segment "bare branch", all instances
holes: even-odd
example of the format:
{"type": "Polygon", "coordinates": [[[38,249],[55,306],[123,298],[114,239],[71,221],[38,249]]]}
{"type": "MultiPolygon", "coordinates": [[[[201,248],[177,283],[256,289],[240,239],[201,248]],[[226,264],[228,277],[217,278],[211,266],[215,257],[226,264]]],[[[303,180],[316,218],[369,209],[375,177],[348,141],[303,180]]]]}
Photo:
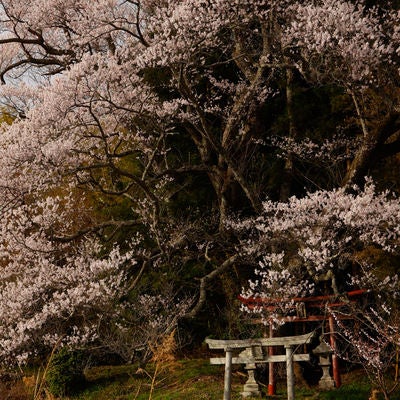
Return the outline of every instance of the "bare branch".
{"type": "Polygon", "coordinates": [[[190,312],[186,314],[186,318],[194,318],[200,312],[206,301],[207,295],[207,288],[210,283],[219,276],[226,271],[238,260],[239,256],[235,254],[230,257],[224,261],[221,265],[205,276],[200,279],[199,295],[198,300],[194,307],[192,308],[190,312]]]}

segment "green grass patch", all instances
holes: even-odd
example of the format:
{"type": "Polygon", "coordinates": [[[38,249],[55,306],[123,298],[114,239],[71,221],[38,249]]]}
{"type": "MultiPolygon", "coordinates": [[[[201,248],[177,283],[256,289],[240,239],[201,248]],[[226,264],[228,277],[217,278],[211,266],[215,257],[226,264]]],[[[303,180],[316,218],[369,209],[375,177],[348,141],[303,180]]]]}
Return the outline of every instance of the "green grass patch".
{"type": "MultiPolygon", "coordinates": [[[[152,400],[219,400],[223,399],[224,373],[224,366],[211,366],[208,359],[193,359],[174,362],[170,369],[166,370],[156,378],[152,396],[152,400]]],[[[154,371],[154,365],[145,370],[139,369],[137,365],[122,365],[120,366],[110,366],[92,367],[86,371],[87,386],[81,393],[70,397],[65,397],[61,400],[148,400],[151,388],[154,371]]],[[[360,370],[355,374],[346,374],[343,379],[344,383],[340,388],[329,391],[321,391],[316,387],[296,386],[295,391],[296,400],[367,400],[371,392],[371,386],[360,370]]],[[[246,380],[245,370],[235,366],[232,378],[232,400],[243,400],[240,393],[246,380]]],[[[276,396],[266,396],[266,387],[261,388],[264,392],[263,398],[272,399],[286,399],[286,380],[282,377],[278,382],[278,392],[276,396]]],[[[395,394],[392,399],[400,399],[395,394]]]]}
{"type": "MultiPolygon", "coordinates": [[[[221,399],[223,392],[223,381],[224,371],[223,366],[211,366],[208,360],[182,360],[175,363],[170,370],[157,377],[154,384],[153,400],[206,400],[221,399]]],[[[132,364],[127,366],[114,366],[96,367],[86,370],[87,388],[79,394],[65,399],[82,400],[148,400],[155,368],[151,366],[146,370],[142,370],[132,364]]],[[[241,374],[233,373],[232,399],[241,399],[240,392],[245,379],[241,374]]]]}

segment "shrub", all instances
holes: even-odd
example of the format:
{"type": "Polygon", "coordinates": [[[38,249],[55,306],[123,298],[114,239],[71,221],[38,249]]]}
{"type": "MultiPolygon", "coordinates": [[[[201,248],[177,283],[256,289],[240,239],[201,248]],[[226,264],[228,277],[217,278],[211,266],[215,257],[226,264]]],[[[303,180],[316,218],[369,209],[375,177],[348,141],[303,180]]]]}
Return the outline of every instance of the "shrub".
{"type": "Polygon", "coordinates": [[[84,369],[86,362],[83,353],[79,351],[72,351],[66,348],[62,348],[53,358],[46,377],[46,381],[49,391],[55,396],[59,396],[72,395],[82,390],[86,382],[84,373],[84,369]]]}

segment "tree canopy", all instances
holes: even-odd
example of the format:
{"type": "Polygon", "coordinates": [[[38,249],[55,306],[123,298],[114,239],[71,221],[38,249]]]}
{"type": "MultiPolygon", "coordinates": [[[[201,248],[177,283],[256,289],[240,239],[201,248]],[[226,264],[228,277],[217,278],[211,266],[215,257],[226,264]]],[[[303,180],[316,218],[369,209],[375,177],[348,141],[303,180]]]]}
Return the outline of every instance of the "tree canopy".
{"type": "MultiPolygon", "coordinates": [[[[0,0],[0,63],[1,95],[5,115],[14,117],[11,124],[2,123],[0,136],[1,294],[0,354],[6,359],[24,360],[59,342],[74,345],[120,336],[135,325],[146,331],[160,323],[159,315],[177,312],[164,323],[170,330],[179,318],[201,318],[201,312],[214,306],[207,298],[217,287],[214,300],[233,308],[232,300],[254,274],[254,266],[261,262],[265,276],[284,278],[291,291],[339,293],[345,287],[337,282],[343,271],[369,274],[376,266],[376,260],[361,256],[366,249],[379,251],[382,257],[398,255],[400,216],[396,195],[399,191],[400,112],[399,99],[400,14],[396,3],[335,0],[296,1],[292,0],[100,0],[93,2],[70,0],[0,0]],[[145,328],[146,313],[143,298],[156,310],[145,328]]],[[[137,334],[132,345],[119,347],[132,353],[143,347],[144,336],[137,334]]],[[[392,285],[396,270],[388,273],[392,285]]]]}

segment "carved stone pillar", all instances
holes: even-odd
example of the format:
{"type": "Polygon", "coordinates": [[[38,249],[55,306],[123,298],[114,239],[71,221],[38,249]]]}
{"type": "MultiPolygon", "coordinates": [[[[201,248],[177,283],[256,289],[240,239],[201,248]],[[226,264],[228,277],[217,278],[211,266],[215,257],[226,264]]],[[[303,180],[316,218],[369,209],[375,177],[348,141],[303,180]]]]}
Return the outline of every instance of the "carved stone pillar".
{"type": "Polygon", "coordinates": [[[323,375],[319,381],[318,385],[320,389],[325,390],[329,390],[335,387],[335,383],[334,379],[330,376],[329,370],[331,366],[330,355],[332,352],[331,348],[324,342],[322,341],[312,352],[319,357],[319,365],[321,366],[323,375]]]}
{"type": "MultiPolygon", "coordinates": [[[[248,363],[244,366],[247,371],[248,375],[248,379],[244,385],[243,390],[241,393],[242,397],[261,397],[261,392],[259,386],[255,379],[256,363],[248,363]]],[[[254,360],[258,358],[262,359],[262,352],[261,348],[257,346],[258,347],[254,347],[248,348],[240,353],[239,356],[240,357],[248,358],[254,360]]]]}
{"type": "Polygon", "coordinates": [[[246,364],[245,368],[247,371],[248,375],[248,379],[244,385],[243,388],[243,392],[241,392],[242,397],[257,397],[261,396],[261,391],[259,390],[259,386],[255,379],[255,375],[256,365],[254,364],[246,364]]]}

